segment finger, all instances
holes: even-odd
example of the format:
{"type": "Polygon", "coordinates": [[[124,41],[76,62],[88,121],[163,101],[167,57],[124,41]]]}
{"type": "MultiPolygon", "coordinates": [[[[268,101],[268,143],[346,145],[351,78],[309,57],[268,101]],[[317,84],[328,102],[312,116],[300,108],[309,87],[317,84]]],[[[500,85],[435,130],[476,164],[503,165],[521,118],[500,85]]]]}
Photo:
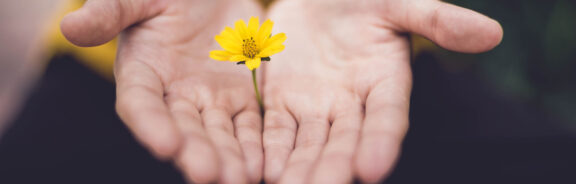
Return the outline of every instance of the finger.
{"type": "Polygon", "coordinates": [[[487,51],[495,47],[501,42],[503,34],[503,30],[498,22],[490,18],[471,10],[463,8],[435,0],[413,0],[406,3],[400,3],[392,1],[396,6],[391,6],[396,10],[392,10],[394,16],[390,20],[395,21],[396,25],[400,26],[403,30],[420,34],[430,39],[442,47],[454,51],[470,53],[477,53],[487,51]]]}
{"type": "Polygon", "coordinates": [[[310,173],[318,158],[327,140],[330,124],[328,117],[322,118],[321,116],[305,115],[300,119],[298,121],[298,131],[296,137],[296,142],[294,150],[291,155],[286,166],[284,173],[281,177],[279,183],[284,183],[288,184],[295,183],[306,183],[310,176],[310,173]]]}
{"type": "Polygon", "coordinates": [[[263,142],[265,154],[264,178],[267,183],[275,183],[280,177],[284,170],[287,161],[294,147],[297,125],[294,119],[290,113],[284,110],[276,110],[272,109],[265,112],[264,123],[263,142]]]}
{"type": "Polygon", "coordinates": [[[361,133],[361,138],[355,160],[357,174],[363,182],[374,183],[380,181],[389,173],[397,158],[403,138],[408,128],[408,122],[409,100],[411,88],[411,74],[407,61],[399,70],[403,70],[396,75],[382,82],[374,87],[370,92],[366,100],[365,111],[365,116],[361,133]]]}
{"type": "Polygon", "coordinates": [[[177,125],[184,138],[183,147],[176,159],[176,163],[188,180],[194,183],[212,183],[217,181],[219,176],[220,168],[219,158],[210,140],[207,136],[201,121],[201,118],[199,113],[195,106],[182,98],[172,97],[169,96],[167,99],[169,106],[177,125]]]}
{"type": "Polygon", "coordinates": [[[131,25],[151,17],[159,13],[165,6],[165,1],[151,0],[88,0],[82,8],[76,11],[71,13],[64,17],[61,23],[61,29],[65,37],[71,42],[79,46],[96,46],[107,42],[113,39],[121,31],[131,25]]]}
{"type": "Polygon", "coordinates": [[[260,114],[258,109],[254,109],[250,111],[245,111],[240,113],[236,116],[234,121],[236,126],[235,130],[237,138],[243,151],[244,159],[246,162],[246,166],[251,183],[258,183],[261,181],[263,169],[263,158],[264,156],[262,144],[262,122],[260,114]]]}
{"type": "Polygon", "coordinates": [[[150,68],[138,62],[130,62],[122,67],[117,67],[117,101],[116,105],[117,111],[120,117],[139,140],[153,152],[158,157],[164,159],[171,158],[177,152],[181,142],[181,136],[176,128],[170,112],[163,99],[164,92],[162,83],[159,78],[150,68]]]}
{"type": "Polygon", "coordinates": [[[220,183],[247,183],[248,181],[244,157],[240,146],[234,134],[234,129],[232,119],[232,115],[222,109],[212,108],[207,108],[202,111],[202,116],[207,133],[209,137],[213,142],[220,157],[222,165],[220,179],[220,183]]]}
{"type": "Polygon", "coordinates": [[[363,115],[363,107],[359,104],[347,104],[343,106],[345,110],[340,111],[336,117],[330,129],[329,138],[327,143],[313,172],[310,183],[331,183],[335,184],[340,183],[352,183],[353,177],[353,171],[354,165],[353,163],[355,151],[357,147],[363,115]]]}

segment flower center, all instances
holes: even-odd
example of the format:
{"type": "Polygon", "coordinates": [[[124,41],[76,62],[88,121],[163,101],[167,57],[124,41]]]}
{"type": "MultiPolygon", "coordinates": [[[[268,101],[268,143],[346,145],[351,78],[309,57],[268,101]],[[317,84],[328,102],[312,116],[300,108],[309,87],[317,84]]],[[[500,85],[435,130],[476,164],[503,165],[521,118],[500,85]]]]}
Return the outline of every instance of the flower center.
{"type": "Polygon", "coordinates": [[[252,36],[251,38],[244,39],[243,42],[242,46],[243,48],[243,55],[251,59],[253,59],[256,55],[259,52],[255,41],[252,36]]]}

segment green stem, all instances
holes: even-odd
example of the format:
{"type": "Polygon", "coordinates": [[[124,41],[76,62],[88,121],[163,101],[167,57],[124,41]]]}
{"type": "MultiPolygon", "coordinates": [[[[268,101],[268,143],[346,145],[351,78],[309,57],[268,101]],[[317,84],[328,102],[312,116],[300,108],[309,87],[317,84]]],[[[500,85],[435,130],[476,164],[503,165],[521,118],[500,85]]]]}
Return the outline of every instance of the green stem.
{"type": "Polygon", "coordinates": [[[255,91],[259,106],[261,113],[263,113],[264,108],[262,100],[258,87],[258,85],[256,77],[256,69],[255,69],[253,70],[252,71],[252,77],[255,91]]]}

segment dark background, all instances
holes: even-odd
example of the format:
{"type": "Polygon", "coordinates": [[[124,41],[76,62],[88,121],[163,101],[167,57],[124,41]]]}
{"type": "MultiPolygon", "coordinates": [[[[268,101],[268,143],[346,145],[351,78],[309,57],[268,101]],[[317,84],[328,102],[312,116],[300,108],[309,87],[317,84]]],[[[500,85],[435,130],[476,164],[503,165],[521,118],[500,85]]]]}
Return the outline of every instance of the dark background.
{"type": "MultiPolygon", "coordinates": [[[[532,0],[512,0],[508,1],[486,0],[458,0],[453,3],[481,12],[499,21],[503,26],[505,35],[502,44],[494,50],[480,55],[459,54],[435,48],[428,49],[418,54],[413,60],[414,82],[410,117],[411,124],[397,168],[385,183],[395,184],[414,183],[576,183],[576,2],[567,0],[546,1],[532,0]]],[[[0,184],[25,183],[183,183],[182,177],[170,164],[157,161],[135,141],[114,112],[115,89],[114,84],[104,79],[65,53],[53,57],[44,75],[37,84],[19,115],[0,141],[0,184]]]]}

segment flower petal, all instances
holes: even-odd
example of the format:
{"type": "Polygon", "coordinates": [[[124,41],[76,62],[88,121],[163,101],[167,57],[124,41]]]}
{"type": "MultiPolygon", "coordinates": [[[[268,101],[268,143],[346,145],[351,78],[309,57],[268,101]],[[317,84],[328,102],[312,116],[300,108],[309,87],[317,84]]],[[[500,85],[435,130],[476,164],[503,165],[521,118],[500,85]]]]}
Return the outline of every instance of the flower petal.
{"type": "Polygon", "coordinates": [[[241,44],[240,42],[235,42],[235,41],[223,36],[219,35],[218,35],[214,37],[216,38],[215,39],[219,44],[222,48],[232,53],[238,54],[242,53],[242,49],[241,44]]]}
{"type": "Polygon", "coordinates": [[[259,57],[269,57],[273,55],[283,51],[285,48],[285,46],[281,44],[272,47],[268,47],[264,50],[259,53],[258,56],[259,57]]]}
{"type": "Polygon", "coordinates": [[[229,39],[238,42],[242,42],[242,40],[238,32],[231,28],[227,26],[220,34],[223,37],[227,39],[229,39]]]}
{"type": "Polygon", "coordinates": [[[261,58],[259,57],[255,57],[257,58],[247,60],[246,63],[245,63],[248,69],[253,70],[259,67],[261,63],[261,58]]]}
{"type": "Polygon", "coordinates": [[[249,37],[248,32],[246,25],[246,24],[243,19],[238,20],[235,24],[235,28],[236,30],[239,34],[241,39],[247,39],[245,38],[249,37]]]}
{"type": "Polygon", "coordinates": [[[265,42],[265,43],[262,48],[264,50],[266,50],[267,47],[279,45],[283,43],[287,38],[285,34],[286,33],[280,33],[273,36],[265,42]]]}
{"type": "Polygon", "coordinates": [[[243,55],[239,54],[237,55],[232,55],[229,59],[229,61],[234,62],[247,61],[248,58],[243,55]]]}
{"type": "Polygon", "coordinates": [[[231,53],[227,51],[219,50],[215,50],[210,52],[210,58],[215,59],[213,60],[224,61],[228,61],[231,56],[231,53]]]}
{"type": "MultiPolygon", "coordinates": [[[[259,27],[259,18],[257,17],[251,17],[249,21],[248,28],[248,30],[250,35],[248,35],[254,37],[258,31],[259,27]]],[[[255,37],[254,39],[256,39],[255,37]]]]}
{"type": "Polygon", "coordinates": [[[268,19],[263,23],[258,32],[256,38],[257,39],[256,41],[258,45],[262,47],[268,39],[270,37],[273,26],[274,23],[268,19]]]}

